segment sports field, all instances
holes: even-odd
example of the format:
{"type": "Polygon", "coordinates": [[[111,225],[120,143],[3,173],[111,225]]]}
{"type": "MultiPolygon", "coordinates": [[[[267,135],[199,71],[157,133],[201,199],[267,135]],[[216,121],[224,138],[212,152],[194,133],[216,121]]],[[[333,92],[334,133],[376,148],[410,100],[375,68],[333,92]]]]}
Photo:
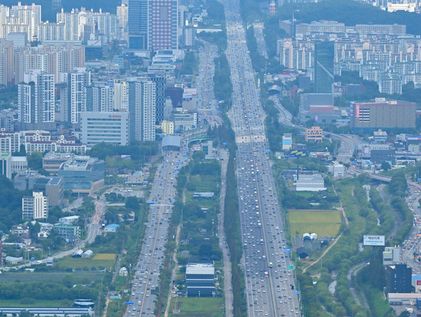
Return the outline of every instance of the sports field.
{"type": "Polygon", "coordinates": [[[213,298],[195,298],[181,297],[177,297],[172,299],[170,317],[219,317],[224,315],[224,303],[223,298],[219,297],[213,298]]]}
{"type": "Polygon", "coordinates": [[[300,235],[304,233],[317,233],[319,236],[324,237],[326,236],[333,237],[337,235],[340,229],[341,223],[341,216],[338,210],[299,210],[295,209],[288,211],[288,217],[290,232],[293,237],[298,234],[300,235]]]}

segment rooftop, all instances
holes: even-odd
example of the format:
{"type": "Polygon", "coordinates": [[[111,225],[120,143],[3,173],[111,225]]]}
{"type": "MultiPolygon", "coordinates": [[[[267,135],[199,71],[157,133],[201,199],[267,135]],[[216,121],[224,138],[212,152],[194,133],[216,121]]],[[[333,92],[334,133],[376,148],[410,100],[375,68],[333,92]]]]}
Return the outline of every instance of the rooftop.
{"type": "Polygon", "coordinates": [[[214,275],[215,273],[215,269],[213,264],[188,264],[186,267],[186,274],[189,275],[214,275]]]}

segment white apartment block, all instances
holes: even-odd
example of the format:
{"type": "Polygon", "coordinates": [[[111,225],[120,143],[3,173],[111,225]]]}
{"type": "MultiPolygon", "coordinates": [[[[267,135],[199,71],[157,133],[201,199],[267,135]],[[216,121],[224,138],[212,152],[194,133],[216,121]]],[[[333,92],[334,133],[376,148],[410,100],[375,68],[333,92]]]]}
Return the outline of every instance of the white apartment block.
{"type": "Polygon", "coordinates": [[[33,192],[31,196],[26,196],[22,198],[22,220],[29,220],[48,219],[48,197],[44,196],[42,192],[33,192]]]}

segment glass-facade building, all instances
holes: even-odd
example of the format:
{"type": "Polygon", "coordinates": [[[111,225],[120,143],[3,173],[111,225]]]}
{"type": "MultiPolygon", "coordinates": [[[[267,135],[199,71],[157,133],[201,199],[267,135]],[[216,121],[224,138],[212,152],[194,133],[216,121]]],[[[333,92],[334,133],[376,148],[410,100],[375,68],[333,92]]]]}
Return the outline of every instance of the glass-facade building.
{"type": "Polygon", "coordinates": [[[333,89],[334,75],[334,43],[329,41],[325,41],[323,42],[317,42],[315,45],[315,61],[314,65],[315,73],[315,93],[332,93],[333,89]]]}
{"type": "Polygon", "coordinates": [[[129,49],[140,50],[145,50],[149,49],[148,44],[149,18],[149,0],[129,0],[128,5],[129,6],[128,13],[128,22],[129,44],[129,49]]]}

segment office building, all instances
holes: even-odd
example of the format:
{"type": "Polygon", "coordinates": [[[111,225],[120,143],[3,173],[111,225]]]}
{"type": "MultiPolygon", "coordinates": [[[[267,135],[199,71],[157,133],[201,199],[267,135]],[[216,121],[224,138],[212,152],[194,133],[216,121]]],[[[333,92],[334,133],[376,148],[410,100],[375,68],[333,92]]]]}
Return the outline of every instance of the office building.
{"type": "Polygon", "coordinates": [[[29,220],[48,219],[48,198],[41,192],[33,192],[31,196],[24,196],[22,199],[22,220],[29,220]]]}
{"type": "Polygon", "coordinates": [[[188,264],[186,267],[186,275],[187,297],[211,297],[215,296],[215,269],[213,264],[188,264]]]}
{"type": "Polygon", "coordinates": [[[81,139],[82,143],[90,147],[96,144],[103,143],[107,143],[119,145],[128,145],[129,141],[129,112],[83,112],[81,115],[81,127],[82,135],[81,139]]]}
{"type": "Polygon", "coordinates": [[[63,204],[64,195],[63,186],[63,180],[59,177],[52,177],[48,182],[45,189],[48,200],[50,206],[59,206],[63,204]]]}
{"type": "Polygon", "coordinates": [[[332,93],[333,89],[334,75],[334,43],[330,41],[325,41],[323,42],[316,42],[315,46],[314,65],[314,72],[315,76],[314,80],[315,84],[315,93],[332,93]]]}
{"type": "Polygon", "coordinates": [[[129,48],[135,50],[145,50],[149,49],[148,45],[149,19],[149,0],[128,0],[128,26],[129,48]]]}
{"type": "Polygon", "coordinates": [[[159,125],[164,119],[164,112],[166,97],[166,80],[165,76],[155,75],[156,74],[152,74],[148,77],[155,83],[156,87],[156,124],[159,125]]]}
{"type": "Polygon", "coordinates": [[[156,104],[156,84],[151,80],[140,78],[129,82],[129,101],[130,123],[130,138],[131,142],[138,141],[155,141],[156,104]]]}
{"type": "Polygon", "coordinates": [[[410,129],[416,127],[416,104],[411,102],[391,100],[387,100],[384,98],[377,98],[371,102],[356,102],[352,104],[352,123],[355,128],[384,129],[410,129]]]}
{"type": "Polygon", "coordinates": [[[178,49],[178,0],[129,0],[128,5],[128,22],[129,44],[129,49],[140,50],[167,50],[178,49]]]}
{"type": "Polygon", "coordinates": [[[178,0],[154,0],[149,2],[150,9],[149,16],[149,27],[150,49],[155,51],[160,50],[174,50],[178,49],[178,0]]]}

